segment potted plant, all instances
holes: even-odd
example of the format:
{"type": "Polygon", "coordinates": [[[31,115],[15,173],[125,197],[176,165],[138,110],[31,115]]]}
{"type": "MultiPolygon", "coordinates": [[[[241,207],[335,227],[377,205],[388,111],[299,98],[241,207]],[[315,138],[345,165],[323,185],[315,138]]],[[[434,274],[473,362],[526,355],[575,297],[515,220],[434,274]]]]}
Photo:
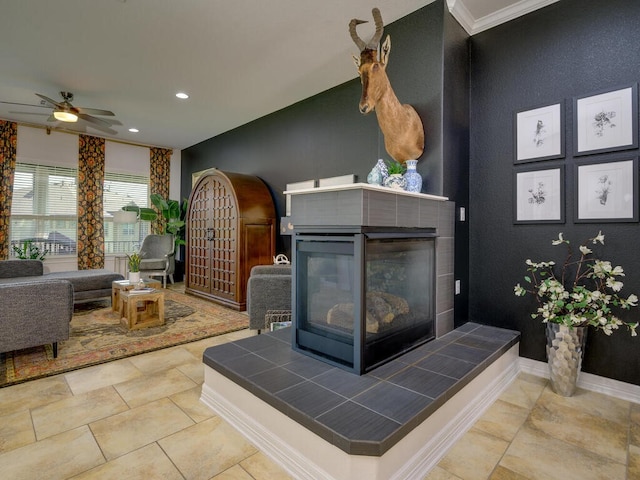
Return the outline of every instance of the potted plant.
{"type": "Polygon", "coordinates": [[[180,246],[186,244],[185,239],[185,222],[188,205],[188,200],[183,199],[182,204],[176,200],[170,199],[166,199],[159,194],[152,194],[150,197],[152,203],[160,211],[161,229],[158,233],[163,234],[172,234],[175,242],[176,258],[172,257],[174,264],[171,270],[176,281],[181,281],[184,271],[184,263],[177,259],[182,258],[180,254],[180,246]]]}
{"type": "Polygon", "coordinates": [[[44,260],[44,259],[48,252],[49,251],[45,249],[42,253],[38,246],[33,244],[33,240],[25,240],[22,245],[22,247],[15,245],[12,247],[18,259],[27,259],[44,260]]]}
{"type": "Polygon", "coordinates": [[[129,255],[127,255],[128,259],[129,271],[129,282],[132,284],[137,284],[140,279],[140,264],[141,258],[139,254],[136,252],[129,255]]]}
{"type": "Polygon", "coordinates": [[[567,255],[561,267],[557,269],[554,261],[533,262],[530,258],[526,260],[528,274],[524,278],[527,286],[516,285],[514,289],[516,296],[534,295],[538,305],[536,312],[531,314],[532,319],[539,319],[546,325],[547,349],[551,386],[556,393],[565,396],[570,396],[574,393],[581,364],[588,327],[590,326],[608,335],[624,325],[634,337],[638,323],[629,323],[622,320],[616,315],[620,310],[627,310],[637,306],[638,298],[634,293],[624,298],[620,293],[624,283],[619,279],[625,275],[621,266],[612,267],[611,262],[592,257],[593,252],[588,245],[604,244],[604,236],[600,231],[597,236],[589,239],[579,247],[580,257],[574,260],[571,244],[560,232],[558,239],[552,241],[552,245],[566,245],[567,255]]]}
{"type": "Polygon", "coordinates": [[[387,163],[387,168],[388,176],[384,179],[383,184],[384,186],[396,189],[400,189],[404,190],[406,186],[406,180],[403,176],[406,170],[405,164],[393,160],[388,162],[387,163]]]}
{"type": "Polygon", "coordinates": [[[184,235],[185,220],[186,216],[188,201],[183,199],[182,205],[177,200],[167,199],[156,193],[150,196],[151,201],[156,208],[160,211],[161,225],[161,230],[158,234],[170,234],[174,236],[175,240],[176,248],[185,244],[184,235]]]}

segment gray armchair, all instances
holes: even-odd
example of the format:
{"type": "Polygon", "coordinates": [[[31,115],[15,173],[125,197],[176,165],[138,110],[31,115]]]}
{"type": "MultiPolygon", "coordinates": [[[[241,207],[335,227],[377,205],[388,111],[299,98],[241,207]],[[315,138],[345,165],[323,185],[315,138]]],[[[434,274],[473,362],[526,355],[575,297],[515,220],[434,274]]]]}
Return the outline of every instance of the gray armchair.
{"type": "Polygon", "coordinates": [[[163,279],[163,288],[166,288],[167,275],[173,285],[174,282],[173,277],[175,266],[175,243],[173,235],[156,235],[152,234],[145,237],[139,252],[141,258],[140,267],[140,272],[141,276],[150,277],[156,277],[161,276],[163,279]]]}
{"type": "Polygon", "coordinates": [[[257,265],[252,268],[247,285],[247,312],[249,316],[249,328],[259,330],[268,328],[267,312],[277,311],[282,312],[291,312],[291,298],[292,290],[290,265],[257,265]]]}

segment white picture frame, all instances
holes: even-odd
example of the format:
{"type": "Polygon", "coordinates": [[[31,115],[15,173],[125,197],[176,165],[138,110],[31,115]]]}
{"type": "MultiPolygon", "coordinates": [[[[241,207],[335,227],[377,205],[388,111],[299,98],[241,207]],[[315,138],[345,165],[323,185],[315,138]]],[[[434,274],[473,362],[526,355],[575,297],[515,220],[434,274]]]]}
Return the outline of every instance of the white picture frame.
{"type": "Polygon", "coordinates": [[[584,162],[575,164],[576,191],[575,198],[575,221],[580,223],[603,222],[638,222],[638,161],[636,156],[612,161],[584,162]]]}
{"type": "Polygon", "coordinates": [[[519,169],[514,172],[514,224],[538,223],[565,223],[564,180],[564,166],[545,169],[519,169]]]}
{"type": "Polygon", "coordinates": [[[520,163],[561,158],[565,155],[563,102],[535,108],[531,108],[515,112],[514,125],[514,136],[515,154],[514,163],[520,163]]]}
{"type": "Polygon", "coordinates": [[[638,148],[638,103],[637,82],[627,87],[574,99],[574,156],[638,148]]]}

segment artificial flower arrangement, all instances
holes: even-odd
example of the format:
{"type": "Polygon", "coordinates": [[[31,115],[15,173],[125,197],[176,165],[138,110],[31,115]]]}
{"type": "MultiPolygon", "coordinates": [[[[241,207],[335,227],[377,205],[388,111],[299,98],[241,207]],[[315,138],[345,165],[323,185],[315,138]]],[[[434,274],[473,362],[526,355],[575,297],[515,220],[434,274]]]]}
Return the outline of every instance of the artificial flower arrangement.
{"type": "MultiPolygon", "coordinates": [[[[638,323],[629,323],[621,321],[614,313],[614,308],[628,310],[638,305],[638,297],[632,293],[625,299],[619,293],[623,287],[623,282],[618,279],[625,276],[623,268],[619,266],[612,267],[610,262],[592,258],[593,251],[586,245],[579,246],[580,256],[579,260],[574,260],[570,242],[560,233],[558,239],[552,241],[553,245],[567,245],[567,258],[556,276],[555,262],[534,262],[529,259],[525,260],[530,274],[523,277],[530,287],[526,288],[517,283],[514,289],[516,296],[524,296],[529,293],[535,296],[538,303],[538,310],[530,316],[535,319],[540,317],[543,323],[556,323],[569,327],[592,326],[610,335],[621,326],[626,326],[633,337],[637,335],[636,330],[638,323]]],[[[600,231],[596,237],[588,239],[586,244],[604,244],[604,236],[600,231]]]]}

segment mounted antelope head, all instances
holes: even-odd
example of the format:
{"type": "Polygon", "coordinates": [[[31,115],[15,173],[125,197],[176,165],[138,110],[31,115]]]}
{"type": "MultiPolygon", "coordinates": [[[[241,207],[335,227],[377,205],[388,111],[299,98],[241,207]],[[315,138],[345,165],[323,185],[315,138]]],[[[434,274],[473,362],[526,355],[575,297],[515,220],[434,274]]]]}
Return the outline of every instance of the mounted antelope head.
{"type": "Polygon", "coordinates": [[[349,31],[352,39],[360,50],[360,56],[354,58],[362,82],[362,94],[359,105],[361,114],[367,114],[375,110],[379,125],[384,137],[385,147],[390,156],[396,161],[401,162],[410,159],[417,159],[422,155],[424,148],[424,130],[421,120],[413,107],[407,104],[401,104],[393,91],[386,73],[391,45],[390,37],[387,36],[382,46],[380,58],[378,55],[378,45],[383,33],[383,23],[379,9],[375,8],[372,11],[376,29],[372,39],[367,43],[360,39],[356,31],[356,26],[367,21],[352,19],[349,24],[349,31]]]}

